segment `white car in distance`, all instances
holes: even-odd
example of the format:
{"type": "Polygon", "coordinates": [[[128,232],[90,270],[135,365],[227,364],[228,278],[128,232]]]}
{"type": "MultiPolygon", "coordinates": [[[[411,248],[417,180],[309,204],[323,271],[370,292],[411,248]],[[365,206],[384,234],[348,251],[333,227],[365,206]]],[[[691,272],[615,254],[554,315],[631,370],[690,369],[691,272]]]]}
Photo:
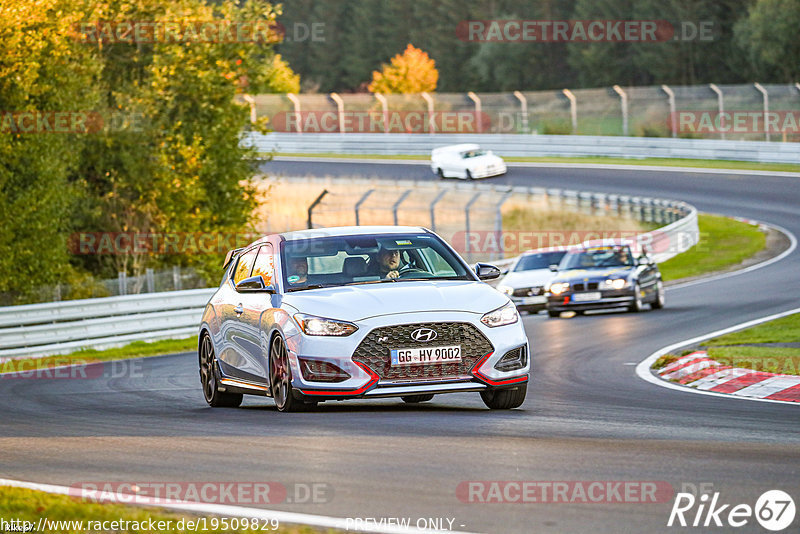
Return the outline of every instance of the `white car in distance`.
{"type": "Polygon", "coordinates": [[[505,174],[507,169],[503,159],[489,151],[481,149],[478,144],[457,144],[433,149],[431,156],[431,166],[432,172],[442,178],[476,179],[505,174]]]}

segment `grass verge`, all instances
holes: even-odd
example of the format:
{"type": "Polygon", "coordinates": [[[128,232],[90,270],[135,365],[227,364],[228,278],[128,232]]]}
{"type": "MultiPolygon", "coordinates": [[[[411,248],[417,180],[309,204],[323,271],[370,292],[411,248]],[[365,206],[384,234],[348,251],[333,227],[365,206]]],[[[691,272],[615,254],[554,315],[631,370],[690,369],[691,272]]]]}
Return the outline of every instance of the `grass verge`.
{"type": "MultiPolygon", "coordinates": [[[[704,343],[700,348],[706,350],[710,358],[725,366],[748,369],[764,372],[795,375],[800,375],[800,347],[772,346],[764,344],[783,343],[800,343],[800,314],[794,314],[743,330],[714,338],[704,343]]],[[[661,357],[653,364],[652,369],[658,369],[693,351],[686,350],[679,354],[669,354],[661,357]]]]}
{"type": "Polygon", "coordinates": [[[726,269],[735,266],[763,249],[766,244],[766,236],[758,227],[722,216],[700,214],[697,220],[701,238],[696,246],[658,265],[665,281],[696,276],[726,269]]]}
{"type": "MultiPolygon", "coordinates": [[[[45,518],[50,522],[47,529],[43,524],[43,531],[70,534],[84,534],[88,532],[115,532],[164,534],[192,532],[194,528],[188,528],[187,521],[193,521],[197,524],[198,517],[166,512],[156,508],[148,508],[109,503],[97,503],[63,495],[57,495],[22,488],[0,487],[0,517],[8,523],[13,520],[28,522],[29,527],[24,531],[29,532],[36,528],[40,518],[45,518]],[[54,522],[73,522],[69,523],[54,524],[54,522]],[[119,522],[115,526],[110,522],[119,522]],[[84,523],[79,526],[76,522],[84,523]]],[[[266,531],[287,534],[310,534],[325,531],[299,526],[278,526],[274,528],[260,519],[254,529],[210,528],[214,526],[223,526],[219,517],[216,525],[211,517],[207,517],[205,524],[209,530],[197,529],[205,532],[253,534],[266,531]]],[[[238,525],[242,524],[240,519],[238,525]]]]}
{"type": "Polygon", "coordinates": [[[151,342],[137,341],[120,347],[102,350],[84,349],[69,354],[48,356],[41,358],[26,358],[7,361],[0,365],[0,373],[13,372],[23,370],[30,370],[33,364],[37,370],[73,364],[82,364],[134,358],[154,356],[184,352],[193,352],[197,350],[197,335],[189,338],[162,340],[151,342]]]}
{"type": "MultiPolygon", "coordinates": [[[[633,159],[625,158],[603,157],[504,157],[505,162],[538,163],[569,163],[619,165],[681,167],[765,171],[800,172],[800,165],[776,163],[762,163],[742,161],[728,161],[693,159],[652,158],[633,159]]],[[[293,153],[277,153],[273,156],[292,157],[309,157],[355,159],[374,159],[420,161],[430,161],[429,155],[397,155],[361,154],[317,153],[313,154],[293,153]]],[[[269,153],[261,155],[267,157],[269,153]]]]}

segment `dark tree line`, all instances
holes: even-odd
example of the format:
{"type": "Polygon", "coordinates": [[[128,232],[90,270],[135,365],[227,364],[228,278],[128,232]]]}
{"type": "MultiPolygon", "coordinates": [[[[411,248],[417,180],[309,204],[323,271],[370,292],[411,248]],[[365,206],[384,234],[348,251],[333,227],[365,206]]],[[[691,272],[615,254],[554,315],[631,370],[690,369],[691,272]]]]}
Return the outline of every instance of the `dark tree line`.
{"type": "Polygon", "coordinates": [[[800,41],[796,37],[800,22],[800,0],[472,0],[285,0],[280,21],[286,26],[288,39],[277,49],[301,77],[304,91],[363,91],[375,70],[410,43],[426,51],[435,61],[440,73],[438,91],[445,92],[556,89],[564,87],[594,87],[612,84],[628,85],[722,83],[761,81],[774,83],[797,81],[800,68],[800,41]],[[485,43],[465,42],[456,36],[459,21],[497,19],[560,20],[664,20],[673,24],[679,38],[663,42],[587,43],[485,43]],[[307,39],[292,30],[323,22],[323,41],[307,39]],[[711,37],[698,35],[683,41],[702,23],[711,29],[711,37]]]}

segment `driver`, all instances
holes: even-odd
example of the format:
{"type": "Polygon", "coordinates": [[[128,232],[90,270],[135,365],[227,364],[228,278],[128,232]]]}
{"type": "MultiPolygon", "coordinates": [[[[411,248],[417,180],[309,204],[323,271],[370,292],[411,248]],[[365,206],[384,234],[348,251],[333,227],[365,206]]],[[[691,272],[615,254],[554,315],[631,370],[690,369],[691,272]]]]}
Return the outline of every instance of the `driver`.
{"type": "Polygon", "coordinates": [[[290,275],[288,278],[289,283],[293,285],[306,283],[308,274],[308,265],[307,258],[303,257],[294,257],[289,260],[288,270],[290,275]]]}
{"type": "Polygon", "coordinates": [[[389,279],[393,279],[398,278],[400,265],[400,251],[381,248],[377,254],[375,261],[370,262],[370,274],[378,275],[382,278],[389,279]]]}
{"type": "Polygon", "coordinates": [[[623,265],[630,265],[630,257],[626,248],[620,248],[615,251],[615,259],[623,265]]]}

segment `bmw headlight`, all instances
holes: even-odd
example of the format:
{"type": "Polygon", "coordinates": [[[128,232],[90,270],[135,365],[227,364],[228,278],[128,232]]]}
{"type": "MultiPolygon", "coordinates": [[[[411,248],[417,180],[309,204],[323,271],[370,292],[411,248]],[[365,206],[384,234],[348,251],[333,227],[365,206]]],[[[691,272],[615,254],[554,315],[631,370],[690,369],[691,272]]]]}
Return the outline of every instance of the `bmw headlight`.
{"type": "Polygon", "coordinates": [[[627,280],[622,278],[618,279],[608,279],[603,282],[606,288],[619,290],[624,288],[627,284],[627,280]]]}
{"type": "Polygon", "coordinates": [[[513,288],[509,286],[501,285],[499,285],[495,288],[502,293],[510,297],[513,293],[513,288]]]}
{"type": "Polygon", "coordinates": [[[517,322],[519,316],[515,305],[511,301],[505,305],[499,308],[485,314],[481,317],[481,322],[490,327],[496,327],[508,325],[517,322]]]}
{"type": "Polygon", "coordinates": [[[307,335],[312,336],[347,336],[355,332],[359,328],[354,324],[348,322],[298,313],[293,316],[303,332],[307,335]]]}
{"type": "Polygon", "coordinates": [[[549,285],[548,291],[554,295],[559,295],[568,290],[569,288],[569,283],[565,282],[557,282],[549,285]]]}

